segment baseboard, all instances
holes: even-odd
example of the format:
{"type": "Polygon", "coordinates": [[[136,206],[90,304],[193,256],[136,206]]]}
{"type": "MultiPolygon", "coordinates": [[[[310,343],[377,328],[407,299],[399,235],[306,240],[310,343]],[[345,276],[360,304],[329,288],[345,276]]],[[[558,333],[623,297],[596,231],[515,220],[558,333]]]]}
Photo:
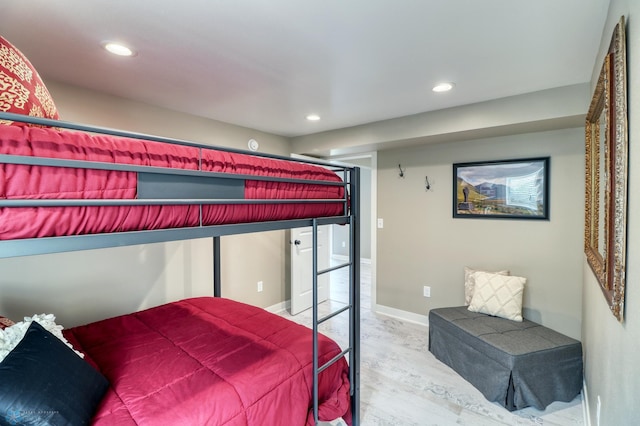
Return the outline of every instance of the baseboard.
{"type": "Polygon", "coordinates": [[[279,314],[287,310],[289,310],[290,306],[290,300],[286,300],[286,301],[281,302],[271,306],[264,308],[267,311],[272,313],[279,314]]]}
{"type": "Polygon", "coordinates": [[[589,401],[586,381],[584,379],[583,381],[583,387],[582,394],[583,398],[582,399],[583,401],[582,406],[583,404],[583,409],[584,425],[587,426],[591,426],[591,422],[589,401]]]}
{"type": "MultiPolygon", "coordinates": [[[[349,261],[349,257],[344,255],[332,254],[331,257],[334,260],[342,262],[347,262],[349,261]]],[[[371,259],[367,258],[361,258],[360,261],[363,264],[371,264],[371,259]]]]}
{"type": "MultiPolygon", "coordinates": [[[[414,313],[382,305],[375,305],[375,311],[376,313],[391,317],[404,321],[421,325],[428,326],[428,316],[414,313]]],[[[264,309],[272,313],[279,314],[290,309],[290,299],[285,301],[281,302],[265,308],[264,309]]]]}
{"type": "Polygon", "coordinates": [[[402,310],[382,305],[375,304],[374,311],[379,314],[385,315],[391,317],[404,321],[426,326],[428,326],[428,316],[402,310]]]}

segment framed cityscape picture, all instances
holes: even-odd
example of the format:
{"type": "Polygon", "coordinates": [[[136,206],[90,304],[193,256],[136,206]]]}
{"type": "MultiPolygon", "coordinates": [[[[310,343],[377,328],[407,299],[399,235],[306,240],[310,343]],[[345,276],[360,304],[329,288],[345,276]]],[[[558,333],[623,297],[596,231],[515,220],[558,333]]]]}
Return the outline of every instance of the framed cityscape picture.
{"type": "Polygon", "coordinates": [[[549,157],[511,160],[504,160],[453,164],[453,218],[493,218],[549,220],[549,157]]]}

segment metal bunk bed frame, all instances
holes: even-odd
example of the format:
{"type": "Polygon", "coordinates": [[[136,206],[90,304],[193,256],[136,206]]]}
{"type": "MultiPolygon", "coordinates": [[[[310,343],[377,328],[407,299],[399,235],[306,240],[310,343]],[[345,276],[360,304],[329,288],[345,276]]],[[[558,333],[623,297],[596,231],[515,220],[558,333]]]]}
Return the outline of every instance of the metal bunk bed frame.
{"type": "Polygon", "coordinates": [[[88,161],[58,159],[0,154],[0,164],[14,164],[79,168],[137,172],[140,180],[149,181],[148,185],[138,188],[139,199],[0,199],[0,208],[23,207],[80,206],[164,205],[200,205],[200,227],[120,232],[0,241],[0,258],[5,258],[172,241],[209,237],[213,239],[214,297],[221,297],[220,237],[227,235],[298,228],[311,226],[313,238],[312,294],[313,386],[312,392],[314,421],[318,425],[318,376],[326,368],[344,356],[349,355],[349,368],[352,424],[356,426],[360,425],[360,250],[359,246],[360,182],[360,171],[358,167],[335,166],[325,162],[302,159],[293,160],[288,157],[195,143],[188,141],[75,123],[0,112],[0,119],[85,132],[194,147],[200,149],[209,149],[275,159],[320,165],[344,172],[345,182],[336,182],[256,176],[88,161]],[[344,216],[204,226],[202,222],[202,204],[253,204],[320,203],[337,201],[324,199],[256,199],[246,200],[239,196],[236,186],[245,180],[261,180],[292,183],[308,183],[324,185],[340,185],[345,187],[344,216]],[[349,259],[346,263],[323,270],[318,270],[318,226],[331,224],[349,225],[350,231],[349,259]],[[349,301],[346,306],[322,318],[318,314],[318,276],[343,268],[349,268],[349,301]],[[318,351],[318,329],[320,324],[346,311],[349,316],[349,346],[325,364],[319,366],[318,351]],[[170,190],[170,183],[206,185],[206,189],[201,188],[188,193],[186,199],[180,190],[170,190]],[[219,198],[211,198],[212,186],[219,198]]]}

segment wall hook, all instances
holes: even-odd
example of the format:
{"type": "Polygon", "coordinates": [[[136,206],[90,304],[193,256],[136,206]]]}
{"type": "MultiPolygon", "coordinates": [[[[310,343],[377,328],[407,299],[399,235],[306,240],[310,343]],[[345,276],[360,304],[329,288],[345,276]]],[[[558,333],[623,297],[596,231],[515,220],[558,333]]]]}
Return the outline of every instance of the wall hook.
{"type": "Polygon", "coordinates": [[[399,176],[400,178],[404,178],[405,177],[404,175],[404,171],[401,166],[401,164],[398,164],[399,172],[399,176]]]}
{"type": "Polygon", "coordinates": [[[425,176],[425,185],[426,191],[429,191],[431,189],[431,185],[429,181],[428,176],[425,176]]]}

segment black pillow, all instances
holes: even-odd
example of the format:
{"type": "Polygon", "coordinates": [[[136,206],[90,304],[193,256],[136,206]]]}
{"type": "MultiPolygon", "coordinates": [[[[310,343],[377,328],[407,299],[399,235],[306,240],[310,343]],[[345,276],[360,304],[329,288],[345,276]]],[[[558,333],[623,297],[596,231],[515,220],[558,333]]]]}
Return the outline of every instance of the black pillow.
{"type": "Polygon", "coordinates": [[[60,340],[34,321],[29,327],[24,337],[0,364],[0,425],[81,425],[88,424],[108,387],[108,380],[60,340]]]}

